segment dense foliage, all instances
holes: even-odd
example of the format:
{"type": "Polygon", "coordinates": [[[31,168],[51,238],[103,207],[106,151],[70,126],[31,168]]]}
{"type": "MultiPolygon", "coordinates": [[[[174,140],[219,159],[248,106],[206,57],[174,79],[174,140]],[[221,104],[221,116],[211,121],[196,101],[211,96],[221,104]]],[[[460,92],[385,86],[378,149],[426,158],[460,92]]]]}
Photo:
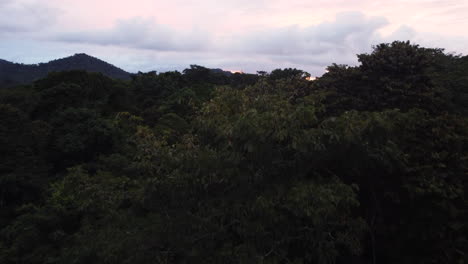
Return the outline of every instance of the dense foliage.
{"type": "Polygon", "coordinates": [[[113,80],[101,74],[78,71],[55,73],[30,85],[0,90],[0,263],[341,263],[468,263],[468,116],[468,58],[447,54],[438,49],[428,49],[406,42],[376,45],[372,53],[358,55],[360,66],[331,65],[323,76],[314,81],[308,81],[309,74],[297,69],[279,69],[269,73],[229,75],[194,65],[182,72],[138,73],[128,81],[113,80]]]}

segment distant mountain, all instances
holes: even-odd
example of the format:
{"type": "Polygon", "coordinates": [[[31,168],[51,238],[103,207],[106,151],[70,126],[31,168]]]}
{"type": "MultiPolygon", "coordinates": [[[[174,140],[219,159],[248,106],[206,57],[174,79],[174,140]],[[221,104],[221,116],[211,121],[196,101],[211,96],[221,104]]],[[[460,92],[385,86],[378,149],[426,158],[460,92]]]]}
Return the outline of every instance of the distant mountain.
{"type": "Polygon", "coordinates": [[[46,63],[33,64],[31,65],[14,63],[0,59],[0,86],[5,86],[30,83],[38,79],[45,77],[48,73],[53,72],[76,70],[83,70],[91,72],[99,72],[111,78],[126,80],[130,79],[130,73],[97,58],[84,54],[75,54],[75,55],[68,57],[51,61],[46,63]]]}

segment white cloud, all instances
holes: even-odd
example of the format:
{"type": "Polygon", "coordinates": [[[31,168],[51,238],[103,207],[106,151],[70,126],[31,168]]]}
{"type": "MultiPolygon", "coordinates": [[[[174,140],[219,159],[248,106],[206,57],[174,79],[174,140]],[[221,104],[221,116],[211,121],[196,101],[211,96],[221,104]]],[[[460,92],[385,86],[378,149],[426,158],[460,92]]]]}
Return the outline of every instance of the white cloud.
{"type": "Polygon", "coordinates": [[[59,14],[59,10],[46,5],[37,0],[0,0],[0,34],[12,34],[31,33],[48,30],[56,21],[59,14]]]}
{"type": "Polygon", "coordinates": [[[325,22],[307,27],[301,27],[296,25],[284,28],[272,28],[262,31],[249,33],[245,35],[232,36],[227,46],[237,51],[255,53],[277,55],[320,55],[331,52],[339,56],[339,54],[367,50],[372,43],[381,38],[377,31],[389,23],[384,17],[367,17],[363,14],[358,12],[339,13],[333,21],[325,22]]]}
{"type": "Polygon", "coordinates": [[[190,31],[182,32],[167,26],[155,23],[152,19],[133,18],[128,20],[119,20],[112,29],[95,31],[60,33],[55,40],[73,43],[86,43],[98,45],[109,45],[157,51],[203,52],[216,53],[221,57],[233,53],[243,56],[269,56],[271,61],[298,62],[307,62],[313,65],[323,64],[325,59],[342,58],[349,59],[349,55],[368,50],[372,44],[381,39],[377,31],[388,23],[386,19],[381,17],[367,17],[363,14],[358,12],[339,13],[334,20],[307,27],[301,27],[297,25],[281,28],[271,28],[263,31],[229,35],[220,38],[215,35],[200,31],[190,31]]]}
{"type": "Polygon", "coordinates": [[[107,30],[76,32],[60,33],[55,37],[56,40],[65,42],[76,43],[85,43],[101,45],[110,45],[127,47],[141,49],[166,51],[168,50],[187,51],[209,49],[211,41],[207,33],[194,29],[190,31],[182,32],[176,30],[168,26],[157,24],[153,19],[135,18],[125,20],[119,20],[112,29],[107,30]]]}

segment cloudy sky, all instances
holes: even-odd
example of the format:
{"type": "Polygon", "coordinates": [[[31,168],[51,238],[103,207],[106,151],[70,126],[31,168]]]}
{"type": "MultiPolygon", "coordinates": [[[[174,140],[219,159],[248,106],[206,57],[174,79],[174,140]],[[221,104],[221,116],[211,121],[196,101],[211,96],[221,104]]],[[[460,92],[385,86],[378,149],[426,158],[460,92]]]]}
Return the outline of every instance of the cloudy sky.
{"type": "Polygon", "coordinates": [[[242,70],[246,72],[269,71],[276,68],[295,67],[305,70],[315,75],[321,75],[325,67],[331,63],[356,64],[356,54],[370,51],[373,44],[395,40],[410,40],[423,46],[445,48],[447,52],[468,54],[468,0],[231,0],[227,1],[215,0],[60,0],[0,0],[0,58],[20,63],[38,63],[79,53],[86,53],[107,61],[131,72],[155,70],[162,71],[183,69],[193,64],[229,70],[242,70]]]}

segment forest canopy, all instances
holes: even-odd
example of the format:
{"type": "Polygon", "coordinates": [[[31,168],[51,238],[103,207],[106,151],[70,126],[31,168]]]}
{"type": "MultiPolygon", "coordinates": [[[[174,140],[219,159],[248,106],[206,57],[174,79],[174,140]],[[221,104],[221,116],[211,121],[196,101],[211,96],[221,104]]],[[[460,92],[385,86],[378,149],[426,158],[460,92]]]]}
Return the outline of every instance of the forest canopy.
{"type": "Polygon", "coordinates": [[[311,81],[308,73],[298,69],[276,69],[270,73],[246,74],[227,74],[194,64],[182,72],[153,72],[133,74],[130,80],[112,79],[101,74],[82,71],[55,72],[33,83],[0,89],[0,263],[316,263],[320,264],[343,263],[468,263],[468,99],[468,56],[446,54],[442,49],[424,48],[412,43],[396,41],[375,46],[371,53],[358,55],[359,65],[353,66],[332,64],[323,76],[311,81]]]}

